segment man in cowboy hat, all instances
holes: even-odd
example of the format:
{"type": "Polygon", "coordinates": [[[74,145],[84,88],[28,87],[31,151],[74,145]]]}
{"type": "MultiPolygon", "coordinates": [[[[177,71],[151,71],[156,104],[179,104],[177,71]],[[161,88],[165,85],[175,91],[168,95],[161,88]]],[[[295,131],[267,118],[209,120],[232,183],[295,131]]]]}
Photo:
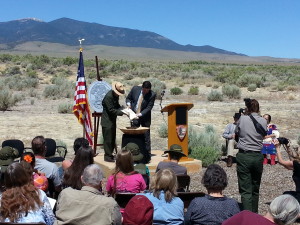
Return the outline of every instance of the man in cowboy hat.
{"type": "MultiPolygon", "coordinates": [[[[156,98],[156,94],[155,92],[151,90],[151,85],[152,86],[150,81],[144,81],[142,85],[143,86],[134,86],[129,93],[126,99],[126,103],[128,107],[132,109],[135,112],[138,119],[132,121],[132,125],[138,127],[140,126],[145,127],[149,127],[150,129],[151,122],[151,111],[154,105],[154,102],[156,98]]],[[[141,149],[142,152],[144,156],[144,163],[148,163],[151,159],[151,147],[150,134],[150,130],[149,128],[145,133],[145,149],[141,149]]]]}
{"type": "Polygon", "coordinates": [[[119,82],[113,82],[112,85],[112,90],[109,91],[105,96],[102,102],[103,107],[103,111],[101,121],[103,139],[104,153],[105,151],[104,157],[104,161],[109,162],[113,162],[115,161],[113,155],[113,150],[115,147],[116,141],[115,143],[116,135],[116,122],[117,116],[122,116],[123,114],[121,107],[119,103],[119,96],[121,96],[125,94],[125,90],[123,84],[119,82]]]}
{"type": "Polygon", "coordinates": [[[176,175],[187,175],[187,171],[186,167],[182,166],[181,167],[178,163],[181,158],[181,157],[186,156],[182,151],[182,147],[181,146],[177,144],[172,144],[174,145],[171,145],[169,150],[168,150],[163,153],[169,153],[169,155],[170,161],[164,162],[166,161],[159,162],[156,171],[157,172],[162,169],[168,168],[173,170],[176,175]]]}

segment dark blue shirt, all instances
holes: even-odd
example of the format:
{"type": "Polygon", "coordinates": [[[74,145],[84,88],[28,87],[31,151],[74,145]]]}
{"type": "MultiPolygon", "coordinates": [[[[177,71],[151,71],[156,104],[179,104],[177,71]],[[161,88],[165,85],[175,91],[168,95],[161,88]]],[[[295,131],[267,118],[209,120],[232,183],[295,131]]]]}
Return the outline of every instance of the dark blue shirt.
{"type": "Polygon", "coordinates": [[[229,198],[225,197],[213,197],[209,195],[205,195],[204,197],[199,197],[194,199],[189,206],[187,212],[185,216],[185,224],[192,225],[221,225],[223,221],[240,212],[238,204],[236,200],[229,198]]]}

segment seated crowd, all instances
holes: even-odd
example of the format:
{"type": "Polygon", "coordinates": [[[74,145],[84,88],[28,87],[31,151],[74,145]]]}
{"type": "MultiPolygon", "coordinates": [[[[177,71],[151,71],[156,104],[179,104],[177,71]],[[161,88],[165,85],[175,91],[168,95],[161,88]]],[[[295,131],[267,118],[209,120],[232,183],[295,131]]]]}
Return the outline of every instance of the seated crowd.
{"type": "Polygon", "coordinates": [[[94,153],[85,138],[77,138],[74,143],[75,156],[73,160],[65,160],[60,167],[45,158],[46,147],[44,136],[37,136],[32,141],[32,152],[27,152],[20,156],[20,162],[13,162],[17,155],[14,148],[9,149],[5,147],[0,150],[0,161],[4,163],[1,169],[0,222],[31,223],[41,222],[47,225],[78,224],[119,224],[129,225],[172,224],[177,225],[188,224],[211,225],[248,225],[291,224],[300,216],[300,210],[297,178],[299,171],[295,172],[295,167],[298,167],[298,161],[284,161],[280,153],[280,144],[275,142],[279,163],[289,169],[294,170],[293,178],[296,184],[297,192],[289,192],[274,199],[269,206],[267,213],[263,216],[247,210],[242,210],[237,201],[224,195],[222,191],[229,185],[227,175],[223,168],[216,164],[209,165],[206,169],[201,182],[206,189],[206,193],[201,197],[197,197],[192,200],[187,208],[178,193],[177,175],[187,175],[187,169],[178,164],[181,157],[185,156],[180,145],[171,145],[169,150],[165,151],[169,156],[169,161],[159,163],[155,174],[150,176],[148,167],[141,163],[143,158],[137,145],[133,143],[129,143],[117,153],[114,171],[105,184],[103,171],[99,165],[94,164],[94,153]],[[115,198],[117,193],[133,193],[134,197],[130,199],[125,208],[120,208],[115,198]],[[50,195],[49,190],[52,184],[59,197],[50,195]],[[57,197],[55,206],[50,204],[51,197],[57,197]],[[105,194],[102,189],[102,185],[106,185],[105,194]],[[150,178],[149,188],[146,187],[150,178]],[[8,154],[12,157],[5,158],[8,154]]]}

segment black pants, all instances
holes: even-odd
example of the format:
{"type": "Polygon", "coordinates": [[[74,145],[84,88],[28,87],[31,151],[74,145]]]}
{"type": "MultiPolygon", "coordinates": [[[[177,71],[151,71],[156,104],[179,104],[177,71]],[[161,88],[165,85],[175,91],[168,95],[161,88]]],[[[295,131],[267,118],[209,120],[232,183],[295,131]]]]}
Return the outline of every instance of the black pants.
{"type": "MultiPolygon", "coordinates": [[[[143,161],[145,161],[142,163],[148,163],[151,159],[151,141],[150,130],[150,126],[148,126],[149,130],[148,130],[144,133],[145,141],[145,152],[143,152],[144,157],[143,161]]],[[[141,123],[139,120],[133,120],[132,122],[132,126],[134,127],[138,127],[142,126],[143,127],[148,127],[144,125],[146,124],[141,123]]]]}

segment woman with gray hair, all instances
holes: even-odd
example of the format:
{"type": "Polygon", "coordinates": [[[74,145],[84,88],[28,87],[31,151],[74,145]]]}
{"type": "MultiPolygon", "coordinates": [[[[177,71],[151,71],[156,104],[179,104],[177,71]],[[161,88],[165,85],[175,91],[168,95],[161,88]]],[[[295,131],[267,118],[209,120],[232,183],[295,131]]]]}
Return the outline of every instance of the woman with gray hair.
{"type": "Polygon", "coordinates": [[[297,200],[293,196],[289,195],[282,195],[275,198],[271,203],[267,213],[264,216],[245,210],[235,215],[222,223],[222,225],[272,225],[276,224],[281,225],[286,225],[293,224],[298,217],[299,219],[300,206],[297,200]]]}

